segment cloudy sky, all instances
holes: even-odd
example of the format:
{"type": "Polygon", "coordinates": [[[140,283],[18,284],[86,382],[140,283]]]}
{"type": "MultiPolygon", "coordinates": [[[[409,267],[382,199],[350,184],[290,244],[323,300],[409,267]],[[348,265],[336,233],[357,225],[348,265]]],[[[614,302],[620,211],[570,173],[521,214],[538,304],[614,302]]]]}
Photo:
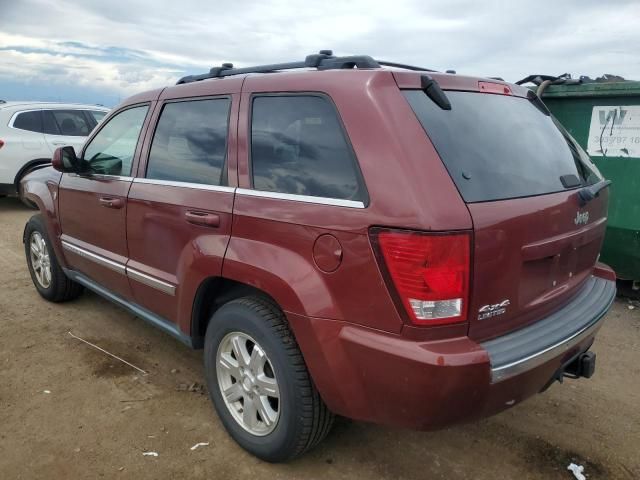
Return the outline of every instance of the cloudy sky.
{"type": "Polygon", "coordinates": [[[229,60],[238,66],[296,60],[322,49],[332,49],[338,54],[368,54],[380,59],[415,64],[440,70],[453,69],[466,74],[503,77],[513,82],[531,73],[587,75],[595,77],[608,72],[640,80],[640,1],[569,0],[528,2],[487,0],[334,0],[312,1],[259,0],[148,0],[0,0],[0,99],[76,101],[114,105],[132,93],[173,83],[185,74],[206,72],[210,67],[229,60]]]}

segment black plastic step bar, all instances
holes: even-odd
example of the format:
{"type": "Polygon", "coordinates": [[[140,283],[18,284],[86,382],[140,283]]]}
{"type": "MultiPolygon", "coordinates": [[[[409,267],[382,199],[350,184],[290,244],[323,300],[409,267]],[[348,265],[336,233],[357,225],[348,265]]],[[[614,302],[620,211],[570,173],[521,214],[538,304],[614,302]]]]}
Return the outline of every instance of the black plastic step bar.
{"type": "Polygon", "coordinates": [[[278,71],[306,68],[315,68],[319,70],[350,69],[358,68],[373,69],[385,66],[408,69],[407,70],[432,72],[435,70],[392,62],[378,61],[367,55],[363,55],[336,57],[331,50],[322,50],[317,54],[308,55],[304,61],[262,65],[250,67],[236,68],[230,63],[225,63],[218,67],[211,68],[209,72],[204,74],[186,76],[180,79],[176,84],[190,83],[207,79],[252,73],[270,73],[278,71]]]}

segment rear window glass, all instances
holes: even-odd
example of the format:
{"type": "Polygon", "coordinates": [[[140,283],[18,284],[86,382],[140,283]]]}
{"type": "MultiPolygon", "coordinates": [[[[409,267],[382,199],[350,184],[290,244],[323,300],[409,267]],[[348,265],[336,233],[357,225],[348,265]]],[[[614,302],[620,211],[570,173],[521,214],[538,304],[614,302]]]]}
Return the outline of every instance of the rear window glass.
{"type": "Polygon", "coordinates": [[[452,105],[451,110],[442,110],[420,90],[409,90],[404,94],[444,163],[455,184],[466,202],[478,202],[539,195],[566,190],[560,178],[569,175],[575,175],[580,184],[591,184],[599,181],[601,177],[587,155],[552,117],[544,114],[528,99],[519,97],[456,91],[445,92],[452,105]]]}
{"type": "Polygon", "coordinates": [[[29,112],[24,112],[17,115],[13,123],[13,127],[19,129],[34,132],[42,133],[41,111],[31,111],[29,112]]]}
{"type": "Polygon", "coordinates": [[[346,139],[335,109],[326,97],[301,95],[291,96],[281,95],[254,97],[252,111],[251,152],[253,187],[258,190],[329,198],[365,201],[366,195],[354,155],[346,139]]]}

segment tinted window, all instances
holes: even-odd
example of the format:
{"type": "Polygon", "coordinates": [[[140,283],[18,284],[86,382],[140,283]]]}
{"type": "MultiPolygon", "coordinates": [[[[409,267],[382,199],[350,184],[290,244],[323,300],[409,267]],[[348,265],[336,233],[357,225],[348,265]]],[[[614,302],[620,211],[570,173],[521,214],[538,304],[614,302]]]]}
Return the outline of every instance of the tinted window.
{"type": "Polygon", "coordinates": [[[96,123],[100,123],[103,119],[106,116],[107,112],[99,111],[88,111],[88,113],[92,116],[96,123]]]}
{"type": "Polygon", "coordinates": [[[42,133],[41,112],[39,111],[32,111],[30,112],[23,112],[18,114],[14,120],[13,127],[16,128],[29,131],[34,132],[42,133]]]}
{"type": "Polygon", "coordinates": [[[161,114],[152,143],[147,170],[147,178],[217,185],[225,184],[224,168],[226,153],[226,143],[230,101],[226,99],[214,99],[210,100],[186,101],[165,104],[161,114]]]}
{"type": "Polygon", "coordinates": [[[46,134],[50,134],[59,135],[60,133],[56,122],[52,112],[48,110],[44,110],[42,113],[43,123],[43,132],[46,134]]]}
{"type": "Polygon", "coordinates": [[[552,117],[544,114],[529,99],[512,96],[450,91],[446,93],[452,105],[451,110],[441,110],[424,92],[416,90],[403,92],[439,154],[466,202],[473,202],[504,199],[544,194],[565,190],[560,177],[574,174],[582,184],[594,183],[600,179],[599,173],[586,154],[552,117]]]}
{"type": "Polygon", "coordinates": [[[87,119],[82,111],[78,110],[51,110],[59,131],[61,135],[68,136],[86,136],[90,133],[91,129],[87,119]]]}
{"type": "Polygon", "coordinates": [[[365,196],[354,156],[346,140],[335,110],[328,99],[318,96],[266,96],[254,98],[252,110],[251,152],[253,183],[255,189],[276,192],[341,199],[364,200],[365,196]]]}
{"type": "Polygon", "coordinates": [[[126,176],[130,175],[132,162],[141,129],[149,106],[140,106],[125,110],[112,117],[91,141],[84,152],[84,160],[89,163],[89,167],[93,173],[126,176]]]}

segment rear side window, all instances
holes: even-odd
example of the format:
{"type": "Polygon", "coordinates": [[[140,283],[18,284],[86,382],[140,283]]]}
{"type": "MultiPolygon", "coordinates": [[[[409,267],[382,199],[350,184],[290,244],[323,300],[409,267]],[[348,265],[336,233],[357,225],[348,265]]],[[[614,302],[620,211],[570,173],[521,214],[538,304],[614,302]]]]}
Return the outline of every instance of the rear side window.
{"type": "Polygon", "coordinates": [[[329,198],[365,201],[366,193],[354,155],[346,139],[335,108],[326,97],[301,95],[291,96],[256,96],[252,103],[251,156],[253,187],[258,190],[329,198]]]}
{"type": "Polygon", "coordinates": [[[220,185],[226,183],[224,168],[226,152],[230,99],[218,99],[176,102],[165,104],[154,135],[148,162],[146,178],[203,184],[220,185]]]}
{"type": "Polygon", "coordinates": [[[20,113],[16,116],[13,123],[13,127],[19,129],[33,132],[42,133],[42,128],[41,111],[30,111],[20,113]]]}
{"type": "Polygon", "coordinates": [[[59,131],[61,135],[68,136],[86,136],[91,132],[91,127],[82,110],[51,110],[59,131]]]}
{"type": "Polygon", "coordinates": [[[528,99],[514,96],[455,91],[445,92],[452,105],[451,110],[442,110],[421,90],[409,90],[404,94],[433,144],[460,192],[466,202],[488,201],[546,194],[565,190],[560,177],[573,174],[580,184],[596,183],[601,177],[587,155],[552,117],[544,114],[528,99]]]}

